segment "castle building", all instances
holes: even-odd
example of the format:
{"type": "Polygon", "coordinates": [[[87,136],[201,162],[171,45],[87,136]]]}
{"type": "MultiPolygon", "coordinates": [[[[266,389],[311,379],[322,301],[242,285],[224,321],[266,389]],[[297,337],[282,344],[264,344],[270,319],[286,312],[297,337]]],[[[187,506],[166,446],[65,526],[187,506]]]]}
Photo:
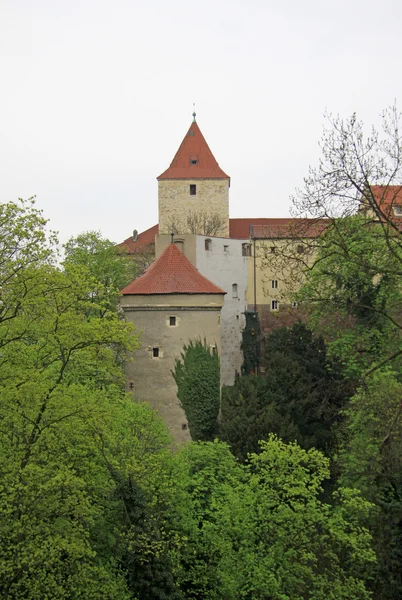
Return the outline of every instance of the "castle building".
{"type": "Polygon", "coordinates": [[[188,439],[187,422],[176,397],[176,389],[171,371],[185,344],[191,339],[206,338],[209,344],[219,352],[221,360],[221,385],[232,385],[243,361],[241,346],[246,311],[253,311],[265,316],[269,329],[278,325],[278,310],[287,316],[286,323],[296,319],[297,309],[281,290],[281,276],[262,267],[265,253],[288,237],[287,230],[297,219],[229,219],[229,199],[230,177],[222,170],[211,151],[195,119],[194,113],[194,119],[169,167],[158,178],[158,224],[146,231],[128,238],[119,245],[122,250],[134,256],[145,248],[154,250],[155,261],[142,276],[123,290],[122,307],[127,317],[141,333],[141,347],[127,364],[127,385],[137,399],[149,402],[160,411],[177,440],[188,439]]]}

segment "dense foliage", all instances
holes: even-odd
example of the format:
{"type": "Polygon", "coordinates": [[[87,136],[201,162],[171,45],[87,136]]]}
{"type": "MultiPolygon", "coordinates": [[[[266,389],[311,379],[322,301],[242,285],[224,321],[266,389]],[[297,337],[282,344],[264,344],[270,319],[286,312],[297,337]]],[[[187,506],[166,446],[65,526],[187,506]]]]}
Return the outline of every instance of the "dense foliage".
{"type": "Polygon", "coordinates": [[[264,372],[261,376],[239,377],[233,387],[223,388],[220,437],[231,445],[232,450],[239,459],[245,461],[249,452],[258,452],[259,441],[266,438],[271,431],[287,441],[296,441],[305,449],[314,447],[330,453],[334,441],[335,425],[339,422],[341,409],[353,389],[352,383],[344,378],[338,366],[328,359],[326,346],[322,337],[316,336],[302,323],[296,323],[293,327],[276,329],[265,338],[263,363],[264,372]]]}
{"type": "Polygon", "coordinates": [[[205,340],[195,340],[185,345],[181,354],[181,360],[176,360],[173,376],[178,389],[177,396],[185,412],[192,439],[196,441],[200,440],[204,441],[213,440],[217,430],[217,422],[220,404],[220,362],[217,352],[212,352],[205,340]]]}
{"type": "Polygon", "coordinates": [[[31,200],[0,205],[0,595],[11,600],[73,599],[160,600],[339,600],[392,600],[402,597],[402,459],[401,230],[370,190],[370,183],[401,183],[401,144],[396,113],[390,111],[383,141],[375,132],[365,143],[359,122],[334,120],[322,141],[323,157],[318,169],[312,169],[294,204],[300,212],[329,218],[319,235],[301,237],[304,252],[292,256],[295,240],[269,257],[278,266],[285,259],[289,278],[297,285],[308,323],[277,330],[266,337],[263,356],[259,355],[260,333],[249,318],[245,338],[246,374],[224,391],[220,427],[221,441],[215,440],[219,410],[219,358],[201,341],[187,343],[173,373],[194,441],[172,453],[166,428],[149,406],[133,403],[124,393],[123,363],[126,350],[134,350],[139,342],[132,327],[123,320],[117,306],[118,292],[139,270],[135,264],[117,256],[112,243],[91,232],[67,242],[64,261],[60,268],[54,235],[46,236],[46,222],[31,200]],[[331,474],[331,495],[325,487],[331,474]],[[355,209],[363,197],[363,212],[355,209]]]}

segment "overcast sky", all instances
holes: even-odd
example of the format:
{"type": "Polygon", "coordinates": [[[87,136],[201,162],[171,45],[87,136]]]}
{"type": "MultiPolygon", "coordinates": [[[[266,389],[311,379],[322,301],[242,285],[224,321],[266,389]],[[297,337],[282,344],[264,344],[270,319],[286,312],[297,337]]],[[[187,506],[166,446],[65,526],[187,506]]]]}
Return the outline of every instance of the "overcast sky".
{"type": "Polygon", "coordinates": [[[341,0],[332,3],[321,0],[250,0],[246,1],[136,0],[0,0],[0,202],[37,195],[37,203],[63,241],[87,229],[101,230],[104,236],[118,242],[128,237],[134,228],[141,231],[157,223],[157,176],[168,167],[191,122],[191,113],[196,102],[197,121],[220,166],[231,176],[230,217],[276,217],[289,215],[289,196],[307,174],[309,165],[317,162],[325,109],[346,117],[355,111],[368,124],[378,124],[381,111],[402,97],[401,1],[341,0]]]}

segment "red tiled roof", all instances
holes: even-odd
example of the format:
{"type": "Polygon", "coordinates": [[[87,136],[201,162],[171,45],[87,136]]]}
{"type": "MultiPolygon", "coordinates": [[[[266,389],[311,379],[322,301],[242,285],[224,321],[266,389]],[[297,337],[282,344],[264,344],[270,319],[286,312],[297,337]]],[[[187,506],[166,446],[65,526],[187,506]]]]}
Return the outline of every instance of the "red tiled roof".
{"type": "Polygon", "coordinates": [[[150,228],[143,232],[138,234],[137,240],[134,243],[133,236],[131,236],[118,245],[120,249],[128,253],[134,253],[144,249],[144,247],[155,242],[155,237],[158,232],[158,223],[150,228]]]}
{"type": "Polygon", "coordinates": [[[323,219],[319,220],[315,219],[299,219],[289,217],[285,218],[242,218],[229,220],[229,237],[233,239],[244,239],[252,237],[261,238],[302,237],[315,237],[321,234],[327,223],[323,219]]]}
{"type": "Polygon", "coordinates": [[[402,207],[402,186],[398,185],[390,185],[388,186],[370,186],[374,199],[380,209],[389,217],[399,220],[402,216],[394,213],[393,207],[399,206],[402,207]]]}
{"type": "MultiPolygon", "coordinates": [[[[326,223],[322,220],[319,222],[315,219],[296,219],[289,217],[285,218],[239,218],[229,219],[229,238],[234,239],[250,239],[250,225],[253,228],[254,236],[259,237],[284,237],[291,232],[295,233],[298,232],[299,237],[302,237],[303,232],[306,237],[312,237],[321,233],[326,223]]],[[[147,245],[154,242],[155,235],[158,234],[159,226],[154,224],[154,226],[139,234],[136,242],[133,242],[132,236],[128,238],[118,246],[129,254],[141,251],[147,245]]]]}
{"type": "Polygon", "coordinates": [[[191,125],[178,150],[169,168],[156,178],[159,180],[172,179],[229,179],[229,176],[220,168],[195,120],[191,125]]]}
{"type": "Polygon", "coordinates": [[[177,247],[174,243],[171,243],[160,256],[147,270],[142,276],[135,280],[120,292],[124,295],[178,294],[225,294],[225,292],[202,275],[198,271],[177,247]]]}

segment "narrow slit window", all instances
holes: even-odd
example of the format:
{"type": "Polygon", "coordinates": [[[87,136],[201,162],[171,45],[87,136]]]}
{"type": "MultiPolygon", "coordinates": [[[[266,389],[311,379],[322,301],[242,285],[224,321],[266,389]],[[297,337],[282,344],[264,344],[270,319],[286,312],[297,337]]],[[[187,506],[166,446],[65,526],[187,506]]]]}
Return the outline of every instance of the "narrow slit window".
{"type": "Polygon", "coordinates": [[[171,327],[176,326],[176,317],[174,316],[170,316],[169,319],[169,323],[171,327]]]}
{"type": "Polygon", "coordinates": [[[196,195],[196,184],[190,184],[190,195],[196,195]]]}
{"type": "Polygon", "coordinates": [[[153,347],[152,352],[153,359],[154,358],[159,358],[159,347],[153,347]]]}
{"type": "Polygon", "coordinates": [[[205,250],[207,251],[211,251],[212,249],[212,241],[210,239],[206,239],[205,242],[205,250]]]}
{"type": "Polygon", "coordinates": [[[272,280],[271,283],[273,289],[279,288],[278,287],[278,280],[272,280]]]}
{"type": "Polygon", "coordinates": [[[238,286],[235,282],[232,286],[232,298],[238,298],[238,286]]]}

